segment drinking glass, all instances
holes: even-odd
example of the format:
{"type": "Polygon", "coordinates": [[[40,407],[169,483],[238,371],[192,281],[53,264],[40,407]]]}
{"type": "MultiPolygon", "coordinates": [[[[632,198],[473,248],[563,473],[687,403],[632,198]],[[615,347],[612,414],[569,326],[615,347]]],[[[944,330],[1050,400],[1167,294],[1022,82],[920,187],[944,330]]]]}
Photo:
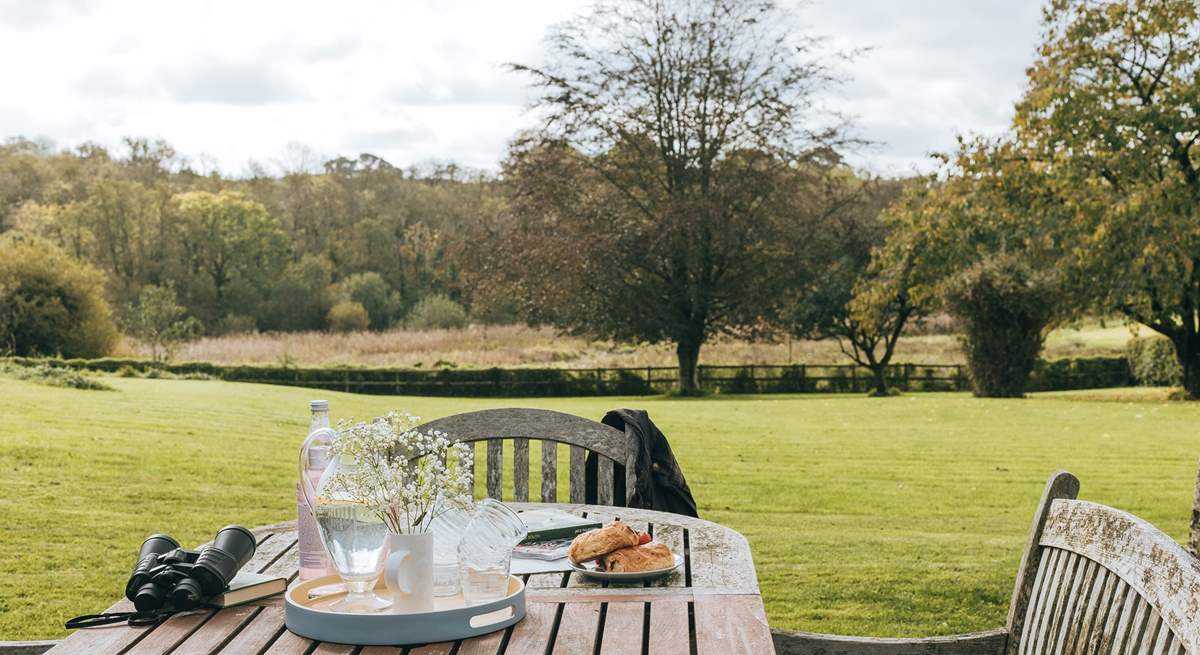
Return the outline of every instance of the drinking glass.
{"type": "Polygon", "coordinates": [[[503,598],[507,592],[513,548],[527,536],[528,528],[517,513],[499,501],[490,498],[480,502],[470,522],[463,533],[458,549],[460,572],[463,596],[469,606],[503,598]]]}
{"type": "Polygon", "coordinates": [[[374,612],[390,607],[391,603],[375,594],[373,588],[382,571],[387,551],[388,531],[384,522],[376,513],[361,503],[323,499],[319,498],[314,511],[321,537],[329,553],[331,562],[348,589],[346,596],[329,607],[330,612],[374,612]]]}
{"type": "Polygon", "coordinates": [[[461,540],[472,518],[472,513],[455,508],[450,508],[437,515],[430,524],[430,529],[433,534],[433,553],[434,595],[438,597],[454,596],[460,591],[459,555],[458,551],[461,540]]]}

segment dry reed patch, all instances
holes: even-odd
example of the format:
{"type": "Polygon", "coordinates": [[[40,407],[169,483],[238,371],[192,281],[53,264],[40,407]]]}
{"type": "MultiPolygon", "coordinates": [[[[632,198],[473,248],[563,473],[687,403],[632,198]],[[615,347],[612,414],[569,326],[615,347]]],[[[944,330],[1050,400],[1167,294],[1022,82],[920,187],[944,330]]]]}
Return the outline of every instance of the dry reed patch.
{"type": "MultiPolygon", "coordinates": [[[[203,338],[184,345],[176,352],[175,359],[231,364],[350,365],[377,367],[434,368],[449,365],[465,368],[522,367],[606,368],[619,367],[675,366],[674,348],[667,344],[633,346],[560,335],[549,327],[503,326],[475,326],[454,330],[395,330],[341,334],[315,332],[293,333],[257,333],[203,338]]],[[[718,338],[701,351],[702,362],[712,364],[844,363],[848,361],[835,341],[787,340],[771,343],[718,338]]],[[[1056,331],[1049,336],[1043,356],[1049,358],[1121,355],[1129,335],[1127,327],[1090,324],[1056,331]]],[[[922,334],[903,337],[893,361],[934,364],[952,364],[964,362],[956,334],[922,334]]],[[[148,356],[147,350],[128,340],[123,346],[123,354],[148,356]]]]}

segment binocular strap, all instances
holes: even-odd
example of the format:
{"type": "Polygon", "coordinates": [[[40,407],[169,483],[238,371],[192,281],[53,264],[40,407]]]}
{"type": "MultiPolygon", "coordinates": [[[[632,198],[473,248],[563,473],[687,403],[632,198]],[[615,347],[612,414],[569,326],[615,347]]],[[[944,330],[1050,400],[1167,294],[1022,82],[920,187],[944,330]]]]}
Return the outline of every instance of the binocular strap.
{"type": "Polygon", "coordinates": [[[118,612],[91,614],[79,616],[69,620],[63,625],[67,629],[75,629],[96,627],[124,622],[133,627],[153,626],[161,622],[176,612],[172,610],[161,609],[156,610],[125,612],[118,612]]]}

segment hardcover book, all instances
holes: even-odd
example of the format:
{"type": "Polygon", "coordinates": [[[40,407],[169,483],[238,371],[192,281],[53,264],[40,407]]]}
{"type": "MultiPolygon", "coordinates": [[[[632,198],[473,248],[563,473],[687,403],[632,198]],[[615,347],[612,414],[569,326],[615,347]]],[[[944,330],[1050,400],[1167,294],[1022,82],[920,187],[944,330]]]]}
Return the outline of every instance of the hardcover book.
{"type": "Polygon", "coordinates": [[[225,592],[216,596],[210,601],[211,605],[222,608],[242,604],[281,593],[287,590],[287,581],[284,577],[246,572],[239,572],[230,583],[225,592]]]}
{"type": "Polygon", "coordinates": [[[596,520],[584,518],[556,509],[540,509],[519,513],[528,530],[528,535],[522,543],[529,543],[569,539],[589,530],[602,527],[602,523],[596,520]]]}

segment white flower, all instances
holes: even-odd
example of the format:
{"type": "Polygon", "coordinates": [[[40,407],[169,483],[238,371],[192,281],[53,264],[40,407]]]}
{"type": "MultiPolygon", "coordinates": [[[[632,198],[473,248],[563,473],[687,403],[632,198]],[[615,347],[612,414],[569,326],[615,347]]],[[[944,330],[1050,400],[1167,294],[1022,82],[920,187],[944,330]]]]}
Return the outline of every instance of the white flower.
{"type": "Polygon", "coordinates": [[[454,443],[443,433],[436,431],[420,432],[416,428],[420,423],[419,417],[394,411],[368,422],[339,421],[336,437],[331,446],[331,455],[345,465],[327,482],[351,500],[365,504],[378,514],[394,533],[409,528],[426,529],[434,517],[451,508],[469,509],[472,504],[473,482],[472,476],[473,446],[467,443],[454,443]]]}

